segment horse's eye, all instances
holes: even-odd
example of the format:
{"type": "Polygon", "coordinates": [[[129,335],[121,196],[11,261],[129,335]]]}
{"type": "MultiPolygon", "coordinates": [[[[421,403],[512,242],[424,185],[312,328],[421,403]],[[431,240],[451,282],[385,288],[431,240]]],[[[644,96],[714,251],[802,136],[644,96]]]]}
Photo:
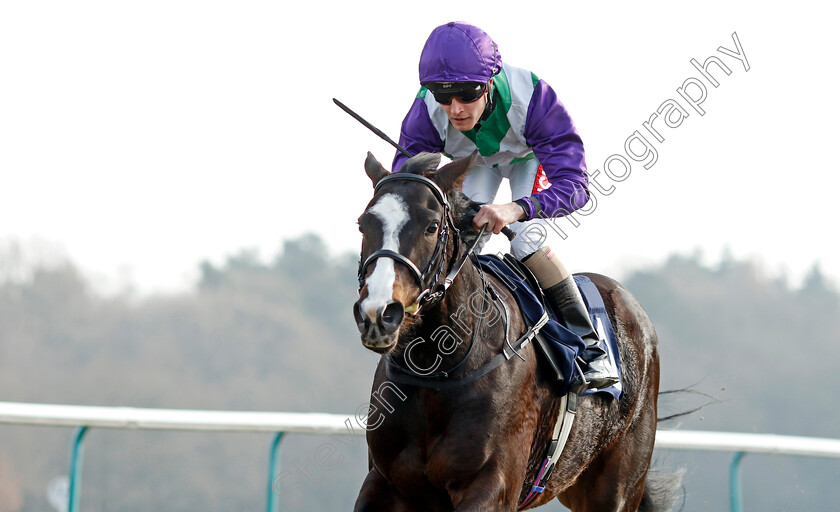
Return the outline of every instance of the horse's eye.
{"type": "Polygon", "coordinates": [[[436,233],[438,231],[439,227],[439,222],[435,221],[429,225],[427,229],[427,233],[432,234],[436,233]]]}

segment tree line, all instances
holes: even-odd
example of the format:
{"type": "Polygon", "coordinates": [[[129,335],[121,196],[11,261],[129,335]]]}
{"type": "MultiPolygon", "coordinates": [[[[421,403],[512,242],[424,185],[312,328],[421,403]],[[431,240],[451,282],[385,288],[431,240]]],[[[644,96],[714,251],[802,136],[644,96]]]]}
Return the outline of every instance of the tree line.
{"type": "MultiPolygon", "coordinates": [[[[202,409],[334,412],[350,416],[367,401],[377,356],[361,347],[350,308],[357,295],[357,255],[330,256],[324,241],[314,234],[286,241],[279,253],[266,263],[249,250],[230,256],[224,264],[202,263],[196,287],[186,293],[138,299],[129,295],[101,296],[72,263],[39,265],[0,283],[0,401],[202,409]]],[[[800,286],[792,286],[782,277],[768,275],[755,263],[726,257],[714,266],[704,265],[698,254],[672,256],[659,266],[635,271],[622,279],[652,317],[660,339],[663,390],[688,388],[700,392],[664,395],[660,416],[714,402],[700,411],[662,427],[840,437],[840,419],[835,398],[840,379],[835,369],[840,350],[840,295],[816,265],[800,286]]],[[[87,436],[81,506],[85,511],[182,510],[254,511],[264,509],[268,435],[92,430],[87,436]]],[[[284,441],[281,468],[285,477],[277,484],[282,510],[349,510],[368,467],[362,438],[327,439],[309,436],[290,436],[284,441]]],[[[70,428],[1,426],[0,431],[0,512],[49,511],[45,491],[51,479],[67,473],[70,428]]],[[[744,459],[744,500],[750,508],[773,510],[840,510],[830,461],[763,456],[744,459]]],[[[685,465],[685,511],[726,509],[728,454],[657,453],[659,466],[685,465]]]]}

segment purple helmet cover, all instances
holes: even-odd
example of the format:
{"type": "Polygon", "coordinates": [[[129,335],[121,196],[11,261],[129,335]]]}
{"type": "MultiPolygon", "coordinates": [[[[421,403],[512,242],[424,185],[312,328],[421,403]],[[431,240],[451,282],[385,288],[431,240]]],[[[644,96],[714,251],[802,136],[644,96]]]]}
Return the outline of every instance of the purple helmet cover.
{"type": "Polygon", "coordinates": [[[498,47],[489,35],[478,27],[461,22],[451,22],[434,29],[427,40],[420,57],[419,76],[421,84],[432,82],[476,82],[487,83],[501,68],[502,62],[498,47]]]}

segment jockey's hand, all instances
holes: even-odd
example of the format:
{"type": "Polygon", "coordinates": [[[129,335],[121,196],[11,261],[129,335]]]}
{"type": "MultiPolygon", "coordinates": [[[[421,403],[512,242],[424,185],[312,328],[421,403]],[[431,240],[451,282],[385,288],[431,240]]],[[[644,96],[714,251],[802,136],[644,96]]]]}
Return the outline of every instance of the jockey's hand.
{"type": "Polygon", "coordinates": [[[480,210],[473,219],[473,223],[478,231],[484,224],[488,224],[487,232],[492,232],[495,234],[499,234],[503,228],[526,217],[526,213],[520,205],[514,202],[504,204],[486,204],[482,206],[480,210]]]}

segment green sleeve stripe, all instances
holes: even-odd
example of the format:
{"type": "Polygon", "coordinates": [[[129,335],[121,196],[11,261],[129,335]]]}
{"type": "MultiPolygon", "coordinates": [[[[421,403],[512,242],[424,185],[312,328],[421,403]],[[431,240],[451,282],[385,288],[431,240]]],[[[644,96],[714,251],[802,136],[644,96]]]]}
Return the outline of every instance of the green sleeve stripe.
{"type": "Polygon", "coordinates": [[[537,85],[540,80],[539,77],[532,72],[531,73],[531,77],[533,86],[535,89],[537,85]]]}

